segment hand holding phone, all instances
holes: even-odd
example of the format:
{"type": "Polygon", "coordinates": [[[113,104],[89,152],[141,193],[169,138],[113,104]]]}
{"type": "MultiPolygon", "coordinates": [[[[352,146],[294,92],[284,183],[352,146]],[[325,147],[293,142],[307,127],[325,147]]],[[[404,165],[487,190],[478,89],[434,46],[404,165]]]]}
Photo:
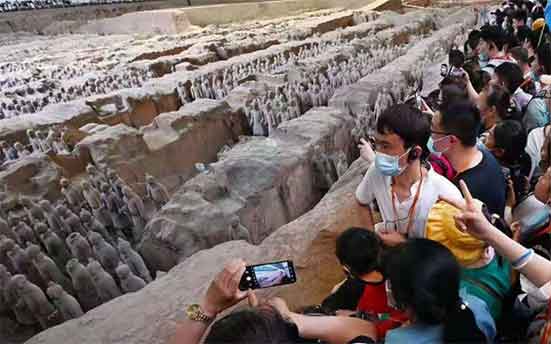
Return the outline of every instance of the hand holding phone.
{"type": "Polygon", "coordinates": [[[281,261],[255,265],[247,266],[242,276],[239,286],[239,290],[257,289],[273,287],[282,285],[291,284],[296,282],[296,276],[293,262],[289,260],[285,261],[281,261]]]}

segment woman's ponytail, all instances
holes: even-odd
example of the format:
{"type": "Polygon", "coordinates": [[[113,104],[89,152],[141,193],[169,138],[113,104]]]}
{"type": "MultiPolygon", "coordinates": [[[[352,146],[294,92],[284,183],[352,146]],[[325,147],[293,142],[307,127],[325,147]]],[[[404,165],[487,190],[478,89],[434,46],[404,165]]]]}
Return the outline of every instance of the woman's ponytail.
{"type": "Polygon", "coordinates": [[[466,304],[461,301],[460,300],[454,310],[449,313],[447,318],[444,323],[444,343],[485,343],[486,339],[484,335],[477,325],[474,315],[470,308],[466,304]]]}

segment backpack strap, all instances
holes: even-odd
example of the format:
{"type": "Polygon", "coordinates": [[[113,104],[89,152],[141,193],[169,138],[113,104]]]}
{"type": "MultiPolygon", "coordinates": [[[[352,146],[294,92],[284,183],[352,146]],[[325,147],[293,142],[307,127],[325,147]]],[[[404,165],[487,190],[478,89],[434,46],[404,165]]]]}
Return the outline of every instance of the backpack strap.
{"type": "Polygon", "coordinates": [[[493,297],[498,300],[502,299],[503,297],[489,285],[486,283],[475,279],[468,276],[464,277],[461,278],[469,282],[483,290],[489,294],[493,297]]]}

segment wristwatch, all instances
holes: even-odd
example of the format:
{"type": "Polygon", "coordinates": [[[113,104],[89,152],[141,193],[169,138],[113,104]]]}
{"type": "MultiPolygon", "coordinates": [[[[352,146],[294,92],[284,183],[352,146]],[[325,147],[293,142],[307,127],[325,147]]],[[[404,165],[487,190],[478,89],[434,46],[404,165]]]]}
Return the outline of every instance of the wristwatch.
{"type": "Polygon", "coordinates": [[[186,312],[188,319],[195,321],[203,322],[207,323],[212,321],[215,317],[211,317],[206,314],[205,314],[200,305],[196,304],[192,304],[187,307],[186,312]]]}

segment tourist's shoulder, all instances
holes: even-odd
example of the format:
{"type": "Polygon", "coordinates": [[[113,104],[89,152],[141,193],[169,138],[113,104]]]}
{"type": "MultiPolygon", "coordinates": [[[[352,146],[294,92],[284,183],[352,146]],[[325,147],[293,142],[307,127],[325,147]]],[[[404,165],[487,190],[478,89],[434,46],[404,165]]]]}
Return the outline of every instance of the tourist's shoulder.
{"type": "Polygon", "coordinates": [[[440,194],[447,194],[451,193],[454,195],[460,196],[460,193],[457,187],[449,180],[443,176],[439,174],[430,168],[427,174],[427,179],[434,187],[440,194]]]}
{"type": "Polygon", "coordinates": [[[405,326],[392,330],[388,332],[385,339],[385,343],[391,344],[398,343],[437,343],[442,339],[443,335],[443,327],[439,325],[434,325],[434,326],[418,324],[412,324],[414,325],[405,326]]]}

